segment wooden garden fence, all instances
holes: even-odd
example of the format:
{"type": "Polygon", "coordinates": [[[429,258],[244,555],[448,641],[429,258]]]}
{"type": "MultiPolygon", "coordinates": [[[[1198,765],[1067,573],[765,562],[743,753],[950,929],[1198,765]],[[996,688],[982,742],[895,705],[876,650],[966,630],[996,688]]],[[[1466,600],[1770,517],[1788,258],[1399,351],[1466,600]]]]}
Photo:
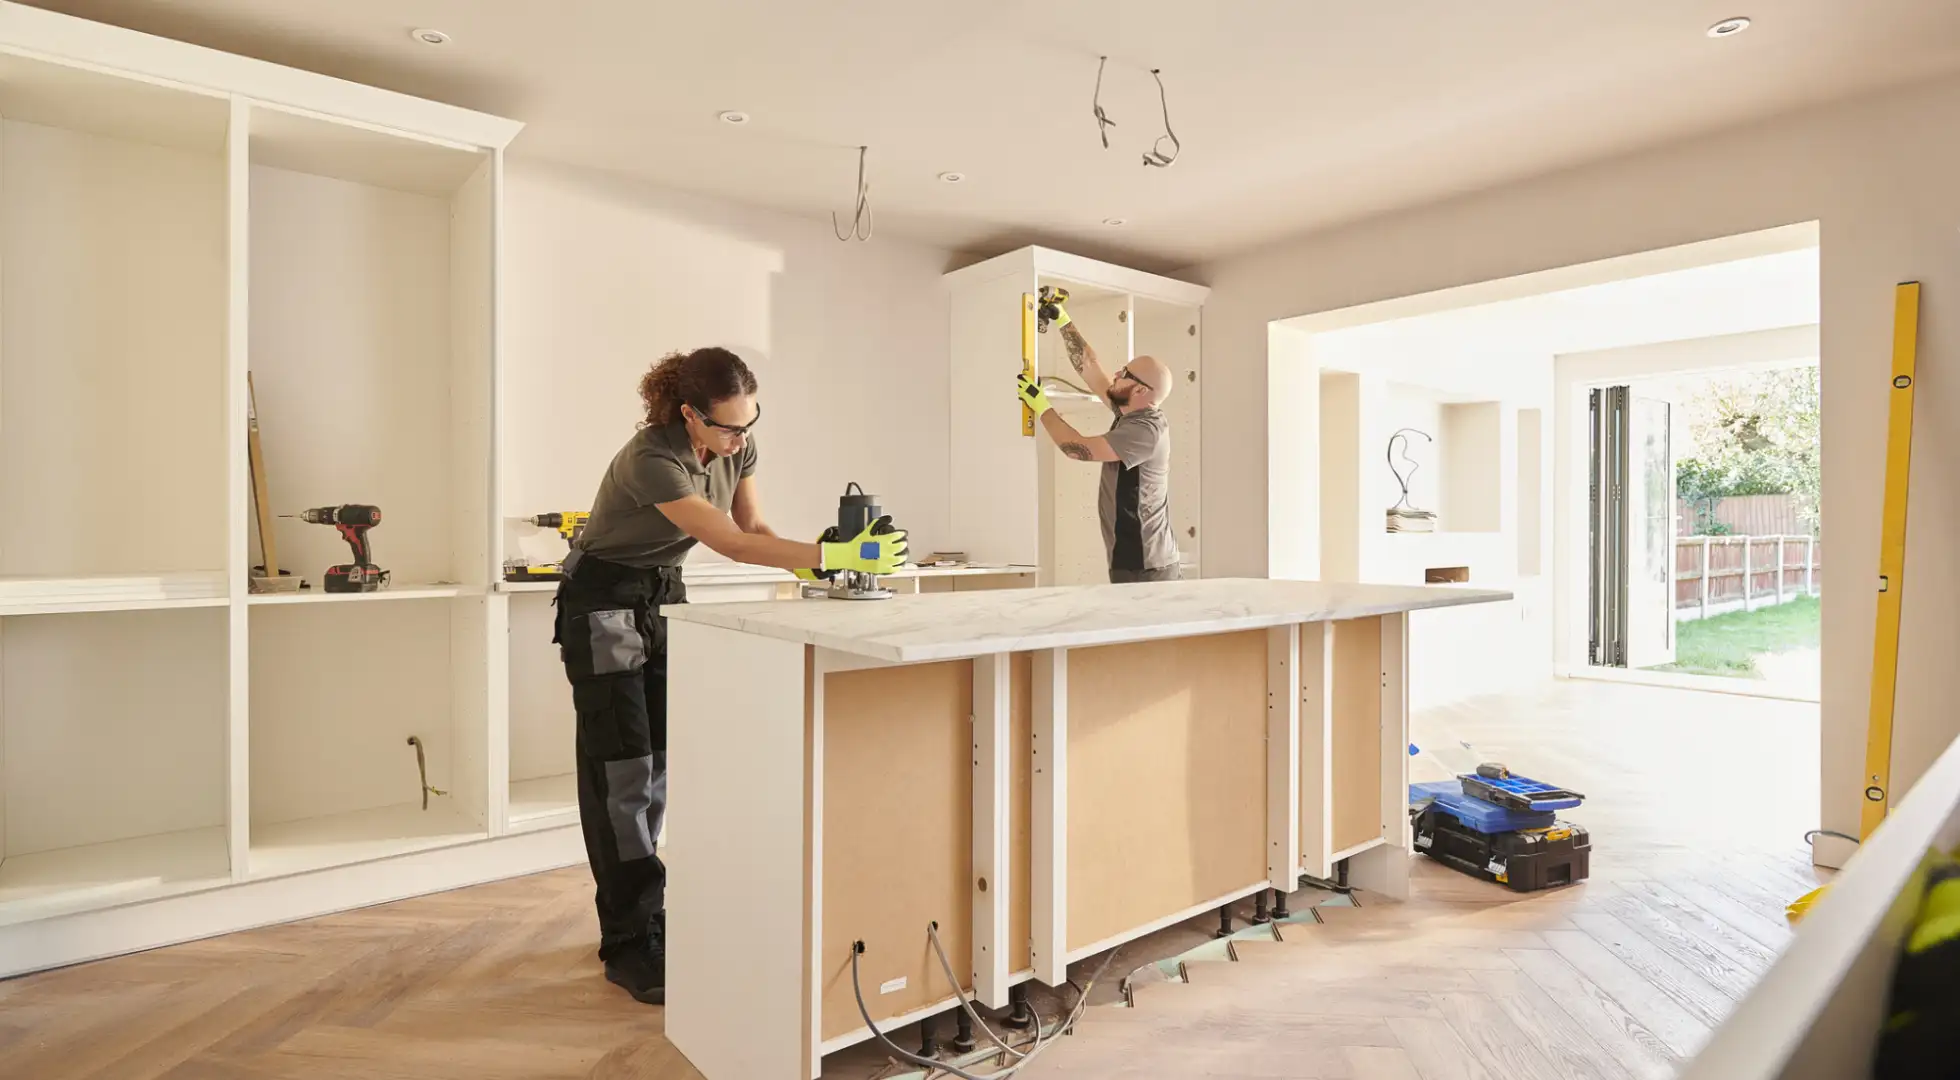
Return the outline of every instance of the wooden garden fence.
{"type": "Polygon", "coordinates": [[[1751,610],[1803,596],[1816,596],[1820,585],[1821,543],[1814,537],[1798,535],[1750,536],[1724,536],[1681,537],[1676,539],[1676,610],[1695,609],[1697,617],[1707,617],[1712,610],[1751,610]]]}

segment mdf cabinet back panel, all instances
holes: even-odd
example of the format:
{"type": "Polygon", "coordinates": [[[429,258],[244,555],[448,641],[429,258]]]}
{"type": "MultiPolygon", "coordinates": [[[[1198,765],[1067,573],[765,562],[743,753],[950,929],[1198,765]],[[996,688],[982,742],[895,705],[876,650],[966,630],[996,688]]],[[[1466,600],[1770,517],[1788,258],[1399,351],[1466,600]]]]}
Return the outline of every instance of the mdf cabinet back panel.
{"type": "Polygon", "coordinates": [[[823,675],[822,923],[819,955],[822,1040],[863,1028],[851,982],[851,943],[863,939],[868,949],[859,960],[864,998],[875,1021],[953,997],[927,936],[928,924],[937,920],[940,941],[969,990],[972,922],[972,661],[957,661],[823,675]]]}
{"type": "Polygon", "coordinates": [[[227,307],[225,162],[222,155],[127,142],[53,127],[0,122],[0,575],[59,576],[222,569],[226,551],[224,384],[227,307]]]}
{"type": "Polygon", "coordinates": [[[1069,650],[1067,691],[1068,849],[1067,948],[1077,950],[1260,881],[1266,876],[1267,714],[1268,633],[1256,631],[1069,650]]]}

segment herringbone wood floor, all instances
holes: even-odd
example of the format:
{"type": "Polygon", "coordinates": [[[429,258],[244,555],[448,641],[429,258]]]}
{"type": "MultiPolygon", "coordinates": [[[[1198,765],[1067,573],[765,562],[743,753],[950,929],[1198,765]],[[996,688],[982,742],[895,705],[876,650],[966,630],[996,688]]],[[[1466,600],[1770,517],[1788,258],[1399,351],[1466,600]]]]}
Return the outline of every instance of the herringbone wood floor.
{"type": "MultiPolygon", "coordinates": [[[[1815,706],[1603,684],[1563,683],[1536,694],[1494,699],[1418,718],[1417,741],[1511,764],[1589,794],[1577,818],[1595,836],[1594,880],[1568,890],[1522,898],[1421,862],[1415,901],[1325,913],[1325,924],[1287,928],[1286,941],[1240,947],[1238,963],[1193,965],[1189,984],[1141,985],[1135,1009],[1091,1008],[1080,1029],[1027,1070],[1024,1077],[1292,1077],[1307,1080],[1478,1080],[1667,1077],[1755,980],[1787,938],[1780,907],[1814,882],[1799,836],[1814,824],[1815,706]]],[[[604,981],[596,962],[589,876],[574,869],[0,982],[0,1078],[140,1080],[520,1080],[581,1077],[680,1080],[699,1076],[661,1036],[661,1011],[639,1005],[604,981]]],[[[1125,948],[1122,968],[1183,951],[1216,924],[1203,919],[1125,948]]],[[[859,1079],[886,1069],[885,1056],[866,1045],[827,1060],[825,1076],[859,1079]]]]}

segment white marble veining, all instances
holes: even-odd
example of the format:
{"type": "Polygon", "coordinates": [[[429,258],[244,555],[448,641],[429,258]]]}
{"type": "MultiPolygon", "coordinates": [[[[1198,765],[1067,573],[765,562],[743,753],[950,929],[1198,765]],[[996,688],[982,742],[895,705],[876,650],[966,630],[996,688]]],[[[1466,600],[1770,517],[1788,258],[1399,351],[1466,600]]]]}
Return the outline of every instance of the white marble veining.
{"type": "Polygon", "coordinates": [[[821,600],[669,606],[662,610],[670,619],[814,645],[894,663],[963,658],[993,653],[1150,640],[1507,600],[1510,592],[1449,587],[1376,585],[1251,579],[1203,579],[1177,582],[906,595],[878,601],[821,600]]]}

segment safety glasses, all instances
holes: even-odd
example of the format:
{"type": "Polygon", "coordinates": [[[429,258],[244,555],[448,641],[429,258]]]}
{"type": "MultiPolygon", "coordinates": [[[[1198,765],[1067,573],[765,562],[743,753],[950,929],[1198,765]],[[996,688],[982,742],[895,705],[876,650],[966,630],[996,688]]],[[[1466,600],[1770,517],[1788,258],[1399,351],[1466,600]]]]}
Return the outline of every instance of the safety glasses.
{"type": "Polygon", "coordinates": [[[697,406],[690,406],[698,417],[705,425],[727,433],[732,436],[746,436],[761,419],[761,409],[758,402],[756,417],[746,425],[738,426],[725,424],[714,420],[707,410],[697,406]]]}

